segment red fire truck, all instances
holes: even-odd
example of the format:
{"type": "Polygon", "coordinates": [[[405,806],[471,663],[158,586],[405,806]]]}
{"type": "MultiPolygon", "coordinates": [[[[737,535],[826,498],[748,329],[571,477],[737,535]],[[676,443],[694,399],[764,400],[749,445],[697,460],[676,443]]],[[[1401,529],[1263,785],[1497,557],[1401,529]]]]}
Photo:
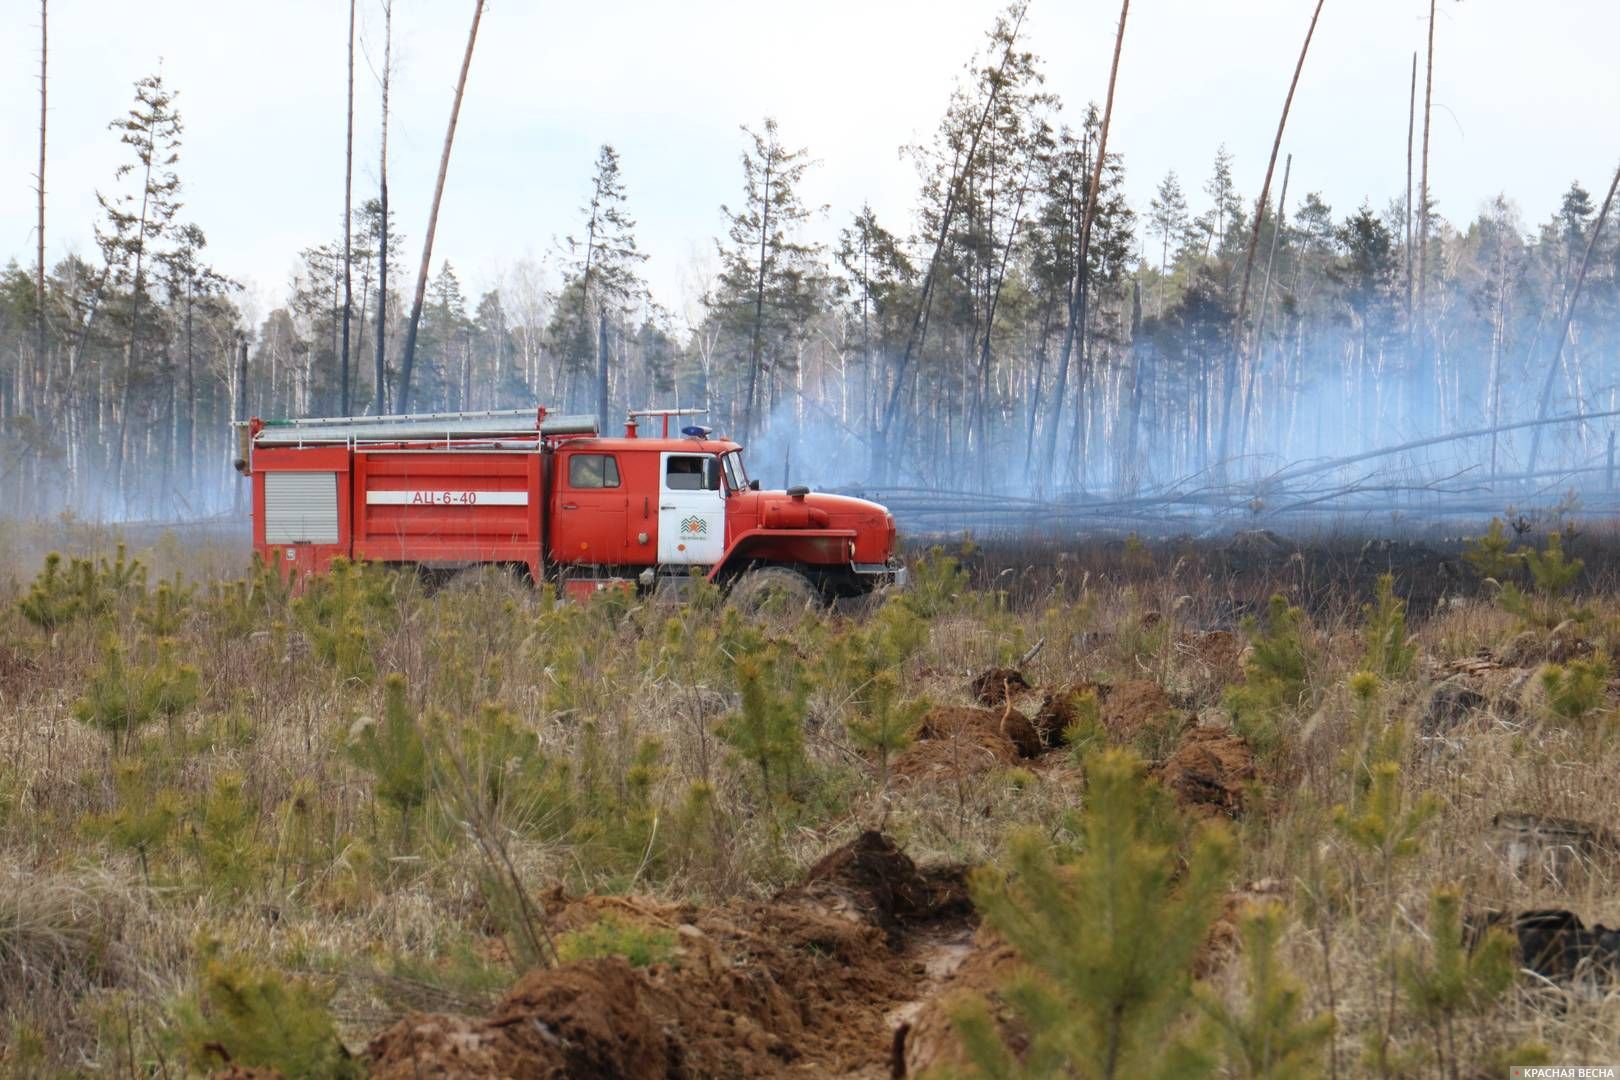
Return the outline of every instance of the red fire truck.
{"type": "Polygon", "coordinates": [[[259,556],[291,578],[323,571],[336,556],[415,567],[441,574],[495,564],[520,571],[533,581],[555,581],[571,596],[612,587],[652,590],[703,575],[742,598],[775,594],[828,600],[859,595],[904,578],[895,554],[895,520],[882,506],[868,501],[793,488],[767,492],[748,476],[740,445],[693,424],[671,434],[671,421],[695,415],[695,410],[646,410],[629,413],[623,437],[601,437],[592,416],[551,415],[543,409],[285,420],[252,420],[242,425],[239,470],[252,479],[252,541],[259,556]],[[661,426],[657,437],[641,435],[640,427],[654,420],[661,426]]]}

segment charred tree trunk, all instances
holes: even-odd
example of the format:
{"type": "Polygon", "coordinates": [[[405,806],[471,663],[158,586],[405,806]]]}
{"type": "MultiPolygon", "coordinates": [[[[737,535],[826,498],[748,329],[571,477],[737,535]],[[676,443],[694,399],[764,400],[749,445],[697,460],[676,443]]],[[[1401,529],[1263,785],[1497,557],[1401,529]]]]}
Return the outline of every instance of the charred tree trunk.
{"type": "Polygon", "coordinates": [[[982,111],[974,129],[964,158],[953,164],[935,245],[923,282],[917,310],[901,356],[883,413],[883,421],[872,442],[875,460],[873,474],[884,478],[891,474],[889,446],[894,435],[901,402],[905,395],[906,379],[912,358],[926,336],[939,261],[948,238],[963,174],[970,170],[984,128],[992,111],[1027,8],[1020,6],[1017,12],[1008,44],[982,111]]]}
{"type": "Polygon", "coordinates": [[[761,203],[761,227],[759,265],[756,280],[755,310],[751,338],[749,368],[742,429],[745,441],[751,436],[755,419],[755,405],[757,385],[761,371],[762,328],[763,318],[763,293],[767,268],[770,206],[771,202],[772,158],[767,154],[761,203]]]}
{"type": "Polygon", "coordinates": [[[409,412],[412,373],[416,340],[424,300],[432,249],[453,140],[485,0],[475,0],[475,9],[454,96],[435,186],[403,354],[399,396],[400,412],[409,412]]]}
{"type": "Polygon", "coordinates": [[[597,343],[597,396],[596,407],[599,431],[608,432],[609,386],[609,351],[607,317],[605,307],[598,312],[597,343]]]}
{"type": "Polygon", "coordinates": [[[1423,130],[1418,216],[1417,261],[1417,313],[1413,321],[1419,378],[1414,380],[1414,385],[1420,385],[1426,377],[1429,354],[1427,318],[1427,269],[1429,210],[1429,181],[1428,177],[1433,75],[1435,0],[1431,0],[1428,27],[1424,125],[1423,130]]]}
{"type": "Polygon", "coordinates": [[[1286,197],[1291,171],[1291,153],[1285,159],[1285,171],[1279,195],[1277,212],[1274,223],[1272,239],[1268,254],[1260,304],[1257,314],[1254,337],[1256,357],[1246,379],[1240,429],[1240,443],[1246,446],[1250,429],[1251,413],[1264,345],[1263,336],[1267,315],[1277,249],[1286,221],[1286,197]]]}
{"type": "Polygon", "coordinates": [[[387,152],[389,89],[391,74],[391,16],[392,0],[384,0],[383,7],[385,19],[385,58],[382,77],[381,138],[379,202],[380,216],[378,256],[377,309],[375,333],[375,380],[373,414],[380,416],[387,412],[386,373],[386,319],[389,223],[387,177],[387,152]]]}
{"type": "Polygon", "coordinates": [[[1413,265],[1412,200],[1413,146],[1415,128],[1415,106],[1417,63],[1417,52],[1413,51],[1409,97],[1409,118],[1406,154],[1406,189],[1404,221],[1405,229],[1405,301],[1407,322],[1410,333],[1413,317],[1413,265]]]}
{"type": "Polygon", "coordinates": [[[46,354],[48,346],[45,307],[45,278],[46,274],[45,253],[45,193],[47,114],[47,63],[48,55],[47,0],[41,0],[40,98],[39,155],[37,178],[37,256],[35,290],[36,310],[36,368],[44,372],[49,380],[46,354]]]}
{"type": "Polygon", "coordinates": [[[1314,32],[1325,0],[1317,0],[1284,103],[1252,225],[1245,258],[1243,275],[1224,380],[1221,429],[1217,460],[1224,470],[1228,450],[1232,403],[1239,371],[1247,364],[1247,337],[1244,324],[1254,259],[1257,250],[1262,219],[1268,205],[1270,185],[1292,102],[1314,32]]]}
{"type": "MultiPolygon", "coordinates": [[[[1563,317],[1560,330],[1540,393],[1537,414],[1538,420],[1545,419],[1550,400],[1551,392],[1561,360],[1565,341],[1569,334],[1573,317],[1590,264],[1595,245],[1601,233],[1620,182],[1620,169],[1617,169],[1587,241],[1585,251],[1563,317]]],[[[1528,461],[1528,472],[1535,473],[1541,439],[1542,427],[1538,426],[1533,429],[1531,449],[1528,461]]]]}
{"type": "Polygon", "coordinates": [[[352,281],[352,194],[354,111],[354,45],[356,0],[350,0],[347,69],[347,118],[344,219],[343,287],[342,333],[340,367],[340,415],[351,415],[351,357],[352,281]]]}
{"type": "Polygon", "coordinates": [[[1103,115],[1099,130],[1098,144],[1082,215],[1079,247],[1068,323],[1061,352],[1053,397],[1053,412],[1047,437],[1044,476],[1051,476],[1055,462],[1057,440],[1069,367],[1077,330],[1083,317],[1090,234],[1102,172],[1106,158],[1106,146],[1129,4],[1129,0],[1122,0],[1103,115]]]}

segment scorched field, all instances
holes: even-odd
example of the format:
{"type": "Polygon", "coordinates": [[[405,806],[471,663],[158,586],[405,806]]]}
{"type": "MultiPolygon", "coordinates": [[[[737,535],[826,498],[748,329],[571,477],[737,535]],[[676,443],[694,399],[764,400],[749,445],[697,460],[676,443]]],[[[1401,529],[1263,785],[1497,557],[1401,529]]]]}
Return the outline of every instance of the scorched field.
{"type": "Polygon", "coordinates": [[[343,566],[298,597],[244,566],[238,548],[163,536],[120,551],[112,534],[61,524],[0,532],[0,728],[0,1059],[9,1075],[453,1076],[1504,1076],[1509,1065],[1608,1061],[1620,1039],[1620,922],[1615,655],[1620,639],[1611,540],[1567,528],[1494,529],[1442,546],[1244,535],[1219,542],[962,546],[912,551],[912,587],[851,611],[740,613],[702,587],[684,604],[607,594],[584,606],[497,576],[433,583],[374,567],[343,566]]]}

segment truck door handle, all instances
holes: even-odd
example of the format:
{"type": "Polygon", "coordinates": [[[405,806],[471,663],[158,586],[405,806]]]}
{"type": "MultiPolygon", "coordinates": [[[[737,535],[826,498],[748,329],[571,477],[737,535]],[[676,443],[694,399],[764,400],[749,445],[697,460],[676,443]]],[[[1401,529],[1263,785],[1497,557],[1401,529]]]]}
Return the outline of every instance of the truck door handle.
{"type": "Polygon", "coordinates": [[[649,517],[649,510],[650,500],[648,496],[644,496],[644,519],[649,517]]]}
{"type": "Polygon", "coordinates": [[[574,510],[578,509],[578,504],[574,503],[561,503],[561,509],[568,510],[574,510]]]}

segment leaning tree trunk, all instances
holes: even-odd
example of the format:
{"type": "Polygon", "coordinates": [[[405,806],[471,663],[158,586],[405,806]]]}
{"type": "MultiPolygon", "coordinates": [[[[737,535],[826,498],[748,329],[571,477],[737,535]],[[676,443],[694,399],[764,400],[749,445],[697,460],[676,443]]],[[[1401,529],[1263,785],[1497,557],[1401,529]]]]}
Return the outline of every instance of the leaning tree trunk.
{"type": "Polygon", "coordinates": [[[453,101],[435,187],[403,353],[398,407],[402,413],[409,410],[412,373],[415,347],[429,270],[432,249],[452,145],[479,24],[485,0],[475,0],[475,9],[453,101]]]}
{"type": "MultiPolygon", "coordinates": [[[[1617,169],[1588,239],[1583,258],[1565,310],[1559,333],[1540,393],[1537,419],[1545,419],[1552,389],[1560,363],[1565,340],[1569,334],[1574,312],[1585,280],[1597,239],[1601,233],[1620,182],[1620,169],[1617,169]]],[[[1531,450],[1528,461],[1528,472],[1535,473],[1543,427],[1538,426],[1533,429],[1531,450]]]]}
{"type": "Polygon", "coordinates": [[[906,377],[912,358],[926,337],[939,261],[948,238],[956,207],[961,178],[971,168],[983,130],[991,114],[1027,8],[1027,4],[1020,6],[1000,65],[959,167],[953,166],[934,249],[923,281],[918,309],[914,316],[883,412],[882,426],[876,431],[872,444],[875,461],[874,475],[883,478],[891,474],[890,448],[902,399],[905,395],[906,377]]]}
{"type": "Polygon", "coordinates": [[[1245,383],[1244,398],[1240,428],[1240,444],[1246,447],[1249,437],[1251,413],[1260,366],[1263,361],[1264,333],[1277,251],[1286,220],[1286,195],[1290,179],[1292,154],[1285,157],[1285,168],[1267,261],[1260,303],[1257,313],[1254,338],[1256,355],[1245,383]]]}
{"type": "Polygon", "coordinates": [[[1314,32],[1325,0],[1317,0],[1284,103],[1252,225],[1244,265],[1244,270],[1224,381],[1220,441],[1216,457],[1220,467],[1224,470],[1228,450],[1231,407],[1239,369],[1246,364],[1248,338],[1244,325],[1254,260],[1258,245],[1261,223],[1268,203],[1270,186],[1292,102],[1314,32]],[[1246,362],[1240,365],[1240,358],[1246,362]]]}
{"type": "Polygon", "coordinates": [[[1055,465],[1057,434],[1060,423],[1069,365],[1085,298],[1085,282],[1089,253],[1090,233],[1103,169],[1106,159],[1106,146],[1129,4],[1129,0],[1122,0],[1121,12],[1118,25],[1097,149],[1082,215],[1079,247],[1064,343],[1061,350],[1053,400],[1053,412],[1048,433],[1043,475],[1051,477],[1055,465]]]}
{"type": "Polygon", "coordinates": [[[1435,0],[1431,0],[1428,26],[1425,107],[1421,162],[1421,174],[1419,195],[1417,253],[1418,264],[1417,281],[1417,313],[1412,326],[1416,347],[1419,379],[1413,380],[1416,385],[1425,377],[1429,350],[1427,327],[1427,268],[1429,212],[1429,159],[1434,43],[1435,0]]]}

